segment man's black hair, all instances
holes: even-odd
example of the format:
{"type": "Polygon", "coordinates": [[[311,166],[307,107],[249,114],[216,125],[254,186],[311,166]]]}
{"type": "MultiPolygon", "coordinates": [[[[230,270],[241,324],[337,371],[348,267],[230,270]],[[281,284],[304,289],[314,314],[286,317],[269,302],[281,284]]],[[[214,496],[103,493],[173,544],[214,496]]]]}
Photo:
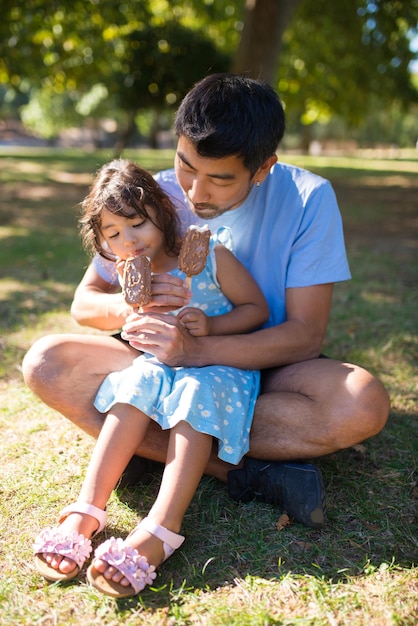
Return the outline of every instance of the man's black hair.
{"type": "Polygon", "coordinates": [[[177,112],[174,127],[176,135],[185,137],[195,145],[198,154],[203,157],[218,158],[235,155],[241,157],[245,166],[253,175],[264,162],[275,153],[284,133],[285,119],[283,107],[277,94],[270,85],[242,75],[222,73],[210,75],[198,82],[184,98],[177,112]]]}

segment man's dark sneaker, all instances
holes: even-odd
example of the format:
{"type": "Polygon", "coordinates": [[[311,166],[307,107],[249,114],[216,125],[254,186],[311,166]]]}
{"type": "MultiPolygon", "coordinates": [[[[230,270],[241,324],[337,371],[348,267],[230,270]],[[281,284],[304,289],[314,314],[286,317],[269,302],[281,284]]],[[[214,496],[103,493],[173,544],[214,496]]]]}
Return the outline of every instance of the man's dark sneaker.
{"type": "Polygon", "coordinates": [[[129,462],[124,471],[118,483],[118,488],[132,487],[144,481],[147,475],[151,474],[157,464],[145,458],[135,455],[134,455],[129,462]]]}
{"type": "Polygon", "coordinates": [[[228,489],[230,497],[237,501],[246,502],[255,499],[264,502],[278,505],[298,522],[312,528],[318,529],[323,527],[325,522],[325,492],[321,472],[316,466],[311,464],[270,462],[247,457],[242,468],[229,471],[228,476],[228,489]]]}

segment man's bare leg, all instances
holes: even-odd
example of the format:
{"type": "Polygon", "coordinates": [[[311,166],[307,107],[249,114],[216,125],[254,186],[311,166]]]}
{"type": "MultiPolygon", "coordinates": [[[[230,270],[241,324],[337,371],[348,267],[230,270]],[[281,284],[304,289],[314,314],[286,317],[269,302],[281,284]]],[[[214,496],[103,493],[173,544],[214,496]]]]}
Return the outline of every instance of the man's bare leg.
{"type": "Polygon", "coordinates": [[[243,467],[228,472],[227,477],[229,495],[234,499],[245,502],[255,498],[261,501],[279,505],[298,522],[316,529],[322,528],[325,522],[325,491],[320,470],[314,464],[296,462],[288,460],[321,456],[352,445],[379,432],[386,422],[389,410],[389,399],[381,383],[361,368],[327,359],[316,359],[285,367],[266,374],[263,389],[257,404],[251,434],[250,456],[246,458],[243,467]]]}
{"type": "Polygon", "coordinates": [[[250,456],[266,459],[283,460],[319,457],[354,445],[380,432],[386,423],[390,407],[388,394],[381,383],[367,371],[357,366],[329,359],[314,359],[270,371],[264,376],[262,392],[257,402],[255,415],[251,432],[251,443],[250,456]]]}
{"type": "MultiPolygon", "coordinates": [[[[257,402],[252,429],[249,455],[256,458],[279,461],[319,457],[353,445],[380,432],[387,420],[389,409],[388,395],[381,383],[364,369],[329,359],[315,359],[283,367],[264,374],[263,390],[257,402]]],[[[104,416],[94,409],[93,402],[99,386],[108,373],[128,367],[138,353],[127,344],[110,337],[85,335],[54,335],[37,341],[24,358],[23,369],[26,383],[43,402],[58,411],[87,433],[97,438],[104,416]]],[[[164,462],[168,443],[168,435],[151,423],[146,438],[137,453],[152,460],[164,462]]],[[[217,459],[216,446],[205,472],[225,482],[231,466],[217,459]]]]}
{"type": "MultiPolygon", "coordinates": [[[[22,367],[26,384],[43,402],[63,415],[86,433],[97,439],[105,417],[94,408],[93,403],[99,387],[104,379],[110,372],[121,370],[131,365],[133,360],[139,353],[128,344],[111,337],[99,335],[89,335],[64,334],[48,336],[40,339],[31,347],[24,359],[22,367]]],[[[162,431],[159,426],[150,422],[145,441],[138,450],[137,454],[153,461],[165,462],[169,438],[169,431],[162,431]]],[[[223,466],[234,467],[220,461],[220,476],[226,480],[226,473],[223,466]]],[[[215,476],[217,471],[217,457],[216,452],[213,456],[213,470],[215,476]]]]}
{"type": "MultiPolygon", "coordinates": [[[[285,461],[317,458],[351,446],[379,433],[386,424],[390,407],[388,394],[381,383],[367,371],[355,365],[341,363],[331,359],[315,359],[264,373],[262,392],[257,401],[251,432],[249,457],[273,461],[285,461]]],[[[230,465],[219,460],[213,452],[206,471],[226,483],[228,472],[232,469],[230,465]]]]}
{"type": "MultiPolygon", "coordinates": [[[[217,458],[215,445],[205,472],[227,483],[231,497],[244,501],[254,498],[283,505],[296,520],[318,529],[324,524],[325,494],[319,469],[309,464],[293,463],[298,459],[314,458],[346,448],[378,433],[386,423],[389,411],[389,398],[381,383],[362,368],[328,359],[316,359],[280,368],[264,374],[262,393],[257,401],[251,434],[249,455],[242,466],[237,469],[217,458]]],[[[109,372],[129,367],[138,352],[116,339],[100,336],[66,335],[49,337],[36,343],[24,359],[23,370],[27,384],[44,402],[61,413],[96,439],[103,423],[103,416],[94,409],[93,402],[101,382],[109,372]]],[[[148,459],[164,462],[168,444],[168,434],[151,423],[137,454],[148,459]]]]}
{"type": "Polygon", "coordinates": [[[95,410],[93,403],[99,387],[105,377],[111,372],[123,369],[131,365],[138,352],[125,343],[108,336],[64,334],[47,336],[39,340],[30,348],[23,361],[22,368],[26,384],[44,403],[59,412],[89,435],[97,438],[103,423],[104,415],[95,410]]]}

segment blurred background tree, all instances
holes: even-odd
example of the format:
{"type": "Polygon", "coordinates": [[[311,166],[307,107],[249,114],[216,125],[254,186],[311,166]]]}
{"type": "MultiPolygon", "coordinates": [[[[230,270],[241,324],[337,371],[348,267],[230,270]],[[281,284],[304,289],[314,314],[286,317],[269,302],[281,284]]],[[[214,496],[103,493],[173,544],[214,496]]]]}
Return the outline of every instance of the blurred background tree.
{"type": "Polygon", "coordinates": [[[335,137],[413,145],[417,137],[417,77],[411,73],[411,62],[418,58],[411,44],[417,37],[418,5],[416,0],[173,0],[128,0],[118,3],[95,0],[27,0],[19,6],[12,0],[3,0],[0,27],[0,109],[3,119],[18,118],[37,135],[53,141],[65,127],[90,128],[98,146],[103,138],[104,120],[114,125],[113,141],[120,152],[139,131],[155,146],[158,129],[170,127],[173,113],[181,99],[196,80],[211,72],[233,70],[264,78],[277,89],[286,107],[289,142],[307,147],[313,138],[335,137]]]}

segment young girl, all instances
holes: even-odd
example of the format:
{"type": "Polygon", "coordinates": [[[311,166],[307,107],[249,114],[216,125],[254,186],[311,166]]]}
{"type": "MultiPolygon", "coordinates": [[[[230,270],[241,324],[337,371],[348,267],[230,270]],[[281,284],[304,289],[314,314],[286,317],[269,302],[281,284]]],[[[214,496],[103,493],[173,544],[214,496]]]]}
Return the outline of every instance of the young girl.
{"type": "MultiPolygon", "coordinates": [[[[150,354],[140,353],[130,368],[107,375],[97,394],[94,406],[106,416],[77,502],[62,510],[58,527],[43,530],[35,541],[34,551],[37,570],[48,580],[67,580],[76,576],[91,552],[91,537],[103,529],[107,518],[106,507],[109,497],[124,469],[144,437],[150,420],[154,420],[164,429],[170,429],[167,457],[158,496],[147,517],[141,521],[125,540],[110,538],[97,548],[94,559],[87,572],[89,581],[99,590],[114,597],[125,597],[137,594],[156,577],[155,569],[183,543],[184,539],[179,533],[184,515],[197,487],[209,458],[213,438],[218,439],[218,457],[236,465],[247,451],[254,404],[259,390],[259,372],[220,366],[193,368],[169,368],[150,354]]],[[[150,174],[129,161],[117,160],[103,166],[83,203],[82,234],[85,246],[116,262],[115,267],[121,275],[125,259],[131,256],[145,255],[150,258],[153,273],[170,273],[183,277],[177,266],[180,245],[179,228],[174,207],[150,174]]],[[[191,305],[176,312],[178,319],[192,335],[243,333],[259,327],[268,317],[268,307],[260,290],[247,271],[215,235],[211,237],[210,252],[205,269],[193,279],[191,305]]],[[[227,231],[223,230],[220,237],[227,242],[227,231]]]]}

